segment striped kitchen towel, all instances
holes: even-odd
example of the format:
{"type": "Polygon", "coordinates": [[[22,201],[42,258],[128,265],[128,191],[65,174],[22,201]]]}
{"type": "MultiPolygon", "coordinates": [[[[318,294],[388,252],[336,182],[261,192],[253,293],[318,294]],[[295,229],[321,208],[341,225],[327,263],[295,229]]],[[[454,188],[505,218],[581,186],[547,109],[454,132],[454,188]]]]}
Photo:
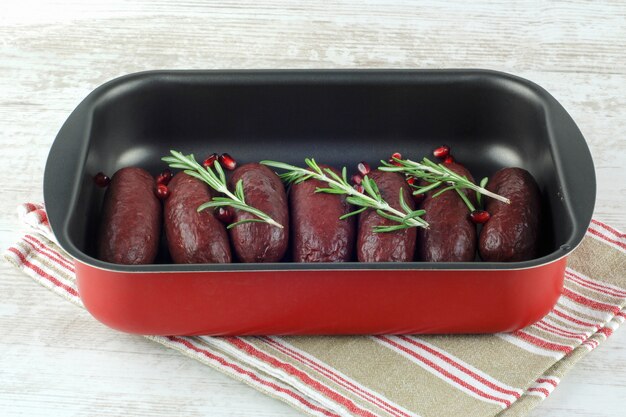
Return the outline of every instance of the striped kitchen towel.
{"type": "MultiPolygon", "coordinates": [[[[147,337],[229,375],[308,414],[318,416],[481,416],[523,416],[552,392],[568,369],[610,335],[626,319],[626,235],[594,219],[579,249],[570,255],[562,295],[554,309],[540,321],[522,330],[508,334],[482,335],[301,337],[147,337]]],[[[82,306],[75,283],[73,263],[55,243],[48,227],[45,211],[41,205],[27,204],[20,208],[20,217],[33,229],[5,252],[6,259],[41,284],[77,305],[82,306]]]]}

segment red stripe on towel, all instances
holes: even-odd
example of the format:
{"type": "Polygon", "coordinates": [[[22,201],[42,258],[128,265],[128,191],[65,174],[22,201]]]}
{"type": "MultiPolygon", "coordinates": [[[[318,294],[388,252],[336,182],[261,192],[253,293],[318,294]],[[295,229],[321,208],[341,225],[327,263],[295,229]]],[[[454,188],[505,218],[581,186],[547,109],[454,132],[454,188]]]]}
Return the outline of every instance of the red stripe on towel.
{"type": "Polygon", "coordinates": [[[274,390],[285,394],[295,399],[310,409],[323,413],[325,415],[335,417],[339,417],[338,415],[315,405],[311,403],[291,390],[282,387],[270,381],[263,379],[253,372],[246,370],[233,363],[227,361],[221,357],[214,354],[207,350],[198,347],[187,340],[174,336],[168,336],[167,338],[172,341],[183,345],[188,348],[205,356],[208,358],[217,362],[224,366],[233,370],[239,374],[247,376],[259,384],[266,386],[274,390]]]}

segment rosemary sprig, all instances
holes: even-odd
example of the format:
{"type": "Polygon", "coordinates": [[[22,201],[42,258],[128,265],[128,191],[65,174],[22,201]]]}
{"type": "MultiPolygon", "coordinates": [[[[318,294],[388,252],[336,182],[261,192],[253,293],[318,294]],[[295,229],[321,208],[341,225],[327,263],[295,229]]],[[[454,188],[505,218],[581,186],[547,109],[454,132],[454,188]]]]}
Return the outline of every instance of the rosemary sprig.
{"type": "Polygon", "coordinates": [[[228,190],[225,173],[217,160],[213,163],[214,170],[210,167],[204,167],[197,162],[193,154],[186,155],[170,149],[171,156],[167,156],[162,158],[171,168],[178,169],[183,169],[185,173],[206,183],[213,189],[219,193],[223,193],[227,197],[213,197],[211,201],[205,203],[198,207],[197,212],[210,208],[229,206],[253,214],[259,218],[255,219],[246,219],[228,225],[227,228],[230,229],[240,224],[254,222],[264,222],[280,228],[284,227],[262,211],[248,205],[245,200],[243,187],[243,183],[241,179],[236,183],[234,193],[228,190]]]}
{"type": "Polygon", "coordinates": [[[328,168],[323,169],[312,159],[306,158],[305,162],[308,168],[299,167],[280,162],[265,160],[259,163],[275,168],[288,171],[278,176],[288,184],[296,184],[314,178],[327,183],[327,188],[317,188],[315,192],[347,195],[346,201],[351,204],[360,208],[344,215],[339,218],[344,219],[362,212],[369,208],[374,209],[382,217],[397,222],[397,225],[383,226],[374,227],[374,232],[389,232],[414,227],[428,228],[428,223],[420,217],[424,214],[424,210],[412,210],[404,199],[402,191],[399,195],[399,202],[404,212],[391,207],[383,198],[375,182],[367,176],[363,177],[362,184],[364,189],[362,193],[353,188],[348,181],[346,167],[342,168],[341,177],[328,168]]]}
{"type": "Polygon", "coordinates": [[[484,178],[480,185],[476,185],[465,177],[458,174],[441,164],[434,163],[427,158],[424,158],[421,163],[406,159],[402,159],[392,158],[398,165],[385,161],[380,161],[383,165],[379,170],[394,172],[400,172],[406,175],[422,179],[431,184],[417,188],[412,194],[421,194],[436,188],[444,184],[449,185],[432,196],[434,197],[446,191],[453,189],[458,191],[465,188],[474,190],[478,195],[482,194],[506,203],[511,204],[509,199],[491,192],[483,187],[487,184],[484,178]]]}

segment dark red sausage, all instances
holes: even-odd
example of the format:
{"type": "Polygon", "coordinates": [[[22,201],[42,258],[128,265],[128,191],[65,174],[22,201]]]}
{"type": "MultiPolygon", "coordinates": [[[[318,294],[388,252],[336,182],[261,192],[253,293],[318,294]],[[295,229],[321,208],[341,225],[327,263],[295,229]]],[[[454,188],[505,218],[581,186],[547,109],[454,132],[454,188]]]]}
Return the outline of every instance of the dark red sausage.
{"type": "MultiPolygon", "coordinates": [[[[247,223],[235,226],[230,231],[230,236],[237,258],[242,262],[254,263],[263,262],[279,262],[283,257],[287,249],[289,232],[289,216],[286,192],[281,180],[275,173],[266,166],[256,163],[250,163],[237,168],[230,179],[230,188],[234,189],[235,185],[239,179],[243,180],[244,195],[247,204],[262,211],[284,227],[282,228],[265,223],[247,223]]],[[[234,222],[246,219],[256,219],[256,215],[240,210],[235,210],[234,222]]]]}
{"type": "MultiPolygon", "coordinates": [[[[427,192],[419,208],[426,210],[422,218],[430,224],[428,229],[420,228],[417,232],[417,259],[426,262],[469,262],[474,261],[476,252],[477,238],[476,226],[469,217],[469,209],[455,190],[449,190],[434,198],[433,197],[441,188],[427,192]]],[[[453,163],[446,166],[457,174],[467,177],[470,181],[474,182],[473,177],[466,168],[459,164],[453,163]]],[[[465,189],[463,191],[475,205],[475,191],[465,189]]]]}
{"type": "MultiPolygon", "coordinates": [[[[353,208],[346,200],[345,195],[322,193],[315,193],[316,188],[323,188],[329,186],[325,182],[315,179],[311,179],[291,186],[289,195],[292,238],[293,262],[344,262],[352,260],[354,249],[356,230],[356,215],[343,220],[338,219],[343,215],[349,213],[353,208]]],[[[332,168],[336,174],[341,175],[338,171],[332,168]]],[[[320,165],[323,169],[329,167],[324,165],[320,165]]]]}
{"type": "Polygon", "coordinates": [[[510,205],[491,198],[486,198],[486,209],[491,215],[490,220],[484,225],[480,235],[479,244],[479,254],[484,261],[501,262],[523,261],[535,258],[538,253],[538,243],[541,206],[539,188],[535,180],[529,172],[520,168],[504,168],[494,174],[486,186],[488,190],[511,200],[510,205]]]}
{"type": "Polygon", "coordinates": [[[198,179],[181,172],[176,175],[170,182],[168,186],[170,194],[165,202],[164,211],[165,230],[170,254],[174,263],[231,263],[231,253],[228,235],[225,227],[213,214],[213,210],[209,209],[197,212],[199,206],[211,200],[212,194],[208,186],[198,179]]]}
{"type": "Polygon", "coordinates": [[[140,168],[129,167],[121,169],[113,176],[105,194],[98,240],[98,258],[104,261],[119,264],[149,264],[154,262],[158,249],[161,226],[162,209],[161,204],[154,193],[156,184],[154,178],[146,171],[140,168]]]}
{"type": "MultiPolygon", "coordinates": [[[[416,227],[392,232],[374,232],[375,226],[397,225],[394,221],[380,217],[374,210],[368,209],[360,214],[358,222],[357,257],[360,262],[405,262],[412,261],[414,256],[416,240],[416,227]]],[[[404,212],[401,208],[399,201],[399,193],[403,192],[404,199],[410,207],[414,210],[414,203],[404,177],[398,173],[375,170],[368,175],[377,185],[383,198],[394,208],[404,212]]]]}

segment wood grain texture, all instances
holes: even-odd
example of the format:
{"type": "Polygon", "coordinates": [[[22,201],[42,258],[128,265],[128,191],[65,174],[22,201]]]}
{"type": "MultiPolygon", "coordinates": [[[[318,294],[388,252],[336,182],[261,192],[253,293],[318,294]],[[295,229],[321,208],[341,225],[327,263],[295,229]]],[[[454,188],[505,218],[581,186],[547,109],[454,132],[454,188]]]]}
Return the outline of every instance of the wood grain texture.
{"type": "MultiPolygon", "coordinates": [[[[69,112],[96,86],[119,75],[148,69],[185,68],[487,68],[506,71],[531,79],[549,90],[572,115],[589,143],[595,161],[598,180],[597,218],[626,230],[626,5],[622,0],[589,2],[579,1],[400,2],[348,0],[316,3],[268,1],[238,2],[187,0],[182,2],[109,0],[104,2],[3,0],[0,15],[0,160],[0,249],[6,248],[19,234],[14,207],[23,201],[42,201],[42,173],[49,146],[69,112]]],[[[121,334],[105,328],[83,312],[2,264],[0,286],[0,414],[34,416],[98,416],[131,415],[297,416],[292,409],[212,370],[142,338],[121,334]]],[[[626,330],[619,331],[574,368],[557,389],[531,416],[617,416],[623,411],[619,400],[626,388],[626,330]]]]}

